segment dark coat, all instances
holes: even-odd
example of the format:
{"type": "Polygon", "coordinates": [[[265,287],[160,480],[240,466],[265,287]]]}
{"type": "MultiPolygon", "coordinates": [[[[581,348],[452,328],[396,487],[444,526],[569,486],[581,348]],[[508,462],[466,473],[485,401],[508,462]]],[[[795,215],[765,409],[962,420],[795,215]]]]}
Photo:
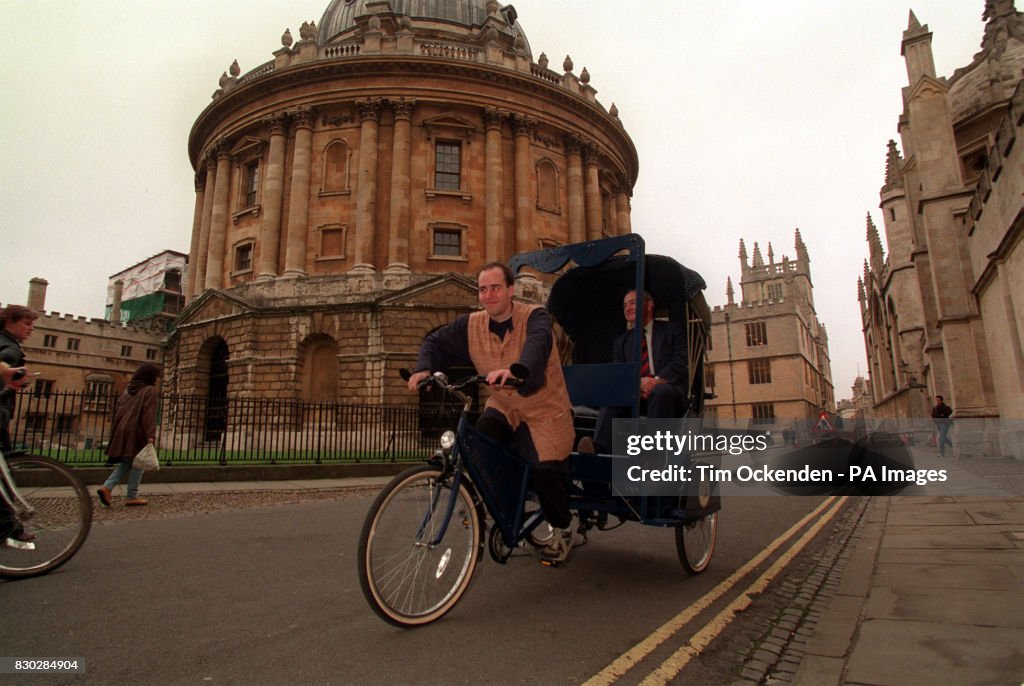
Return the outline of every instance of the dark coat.
{"type": "MultiPolygon", "coordinates": [[[[676,387],[685,398],[688,394],[688,354],[686,330],[681,324],[659,320],[654,320],[651,337],[655,367],[652,373],[676,387]]],[[[635,362],[634,347],[634,332],[631,330],[615,339],[613,346],[613,362],[635,362]]]]}
{"type": "Polygon", "coordinates": [[[112,428],[112,436],[105,451],[112,463],[121,462],[126,458],[131,459],[152,439],[156,437],[156,421],[158,401],[158,395],[156,387],[152,385],[143,385],[136,389],[130,387],[119,397],[112,428]]]}

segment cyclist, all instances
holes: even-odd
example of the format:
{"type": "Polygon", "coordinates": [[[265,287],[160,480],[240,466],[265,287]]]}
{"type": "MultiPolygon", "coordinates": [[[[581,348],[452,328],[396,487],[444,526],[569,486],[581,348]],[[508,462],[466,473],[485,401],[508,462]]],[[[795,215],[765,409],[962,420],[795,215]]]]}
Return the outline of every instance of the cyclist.
{"type": "MultiPolygon", "coordinates": [[[[11,304],[0,310],[0,363],[4,368],[0,390],[0,450],[9,454],[13,448],[9,432],[8,425],[14,414],[16,395],[29,381],[24,369],[25,357],[21,344],[33,332],[35,320],[40,316],[36,311],[24,306],[11,304]]],[[[35,539],[35,535],[25,531],[8,506],[0,499],[0,544],[9,538],[24,543],[30,542],[35,539]]]]}
{"type": "Polygon", "coordinates": [[[579,526],[578,517],[570,512],[565,478],[574,435],[571,407],[559,357],[553,338],[550,316],[543,307],[513,301],[515,275],[506,264],[492,262],[483,266],[477,273],[479,300],[484,309],[458,318],[428,335],[422,344],[416,370],[408,381],[408,389],[413,392],[434,370],[459,365],[473,366],[479,374],[485,375],[492,391],[477,425],[481,431],[515,448],[520,455],[534,462],[534,485],[547,521],[556,530],[541,552],[542,558],[555,563],[566,562],[579,526]],[[503,387],[514,376],[510,369],[517,362],[530,371],[519,388],[503,387]]]}

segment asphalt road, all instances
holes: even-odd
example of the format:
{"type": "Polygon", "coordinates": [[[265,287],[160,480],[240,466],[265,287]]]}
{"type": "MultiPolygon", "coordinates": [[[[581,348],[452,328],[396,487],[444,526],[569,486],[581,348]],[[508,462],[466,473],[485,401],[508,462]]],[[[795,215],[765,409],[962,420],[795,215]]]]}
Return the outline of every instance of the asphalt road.
{"type": "MultiPolygon", "coordinates": [[[[433,625],[407,631],[386,625],[368,607],[359,588],[356,567],[358,534],[371,497],[361,495],[334,500],[132,521],[112,521],[96,525],[81,552],[60,570],[41,578],[0,584],[5,617],[0,630],[0,657],[77,657],[85,660],[86,675],[1,675],[0,682],[35,684],[471,684],[581,684],[730,575],[822,500],[818,498],[773,497],[729,499],[720,516],[720,537],[710,569],[690,578],[677,561],[672,530],[628,524],[612,532],[596,532],[565,568],[545,569],[531,557],[514,558],[502,567],[485,555],[471,589],[452,613],[433,625]]],[[[706,619],[706,613],[660,651],[670,653],[706,619]]]]}

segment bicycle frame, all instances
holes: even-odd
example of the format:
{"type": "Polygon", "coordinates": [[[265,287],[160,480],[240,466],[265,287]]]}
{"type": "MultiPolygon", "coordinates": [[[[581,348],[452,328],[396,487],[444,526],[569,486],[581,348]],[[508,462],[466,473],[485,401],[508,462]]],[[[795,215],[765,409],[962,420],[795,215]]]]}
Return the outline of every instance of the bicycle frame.
{"type": "Polygon", "coordinates": [[[22,496],[16,487],[5,456],[0,450],[0,481],[3,487],[0,490],[0,494],[7,505],[16,511],[26,514],[32,514],[35,510],[22,496]]]}

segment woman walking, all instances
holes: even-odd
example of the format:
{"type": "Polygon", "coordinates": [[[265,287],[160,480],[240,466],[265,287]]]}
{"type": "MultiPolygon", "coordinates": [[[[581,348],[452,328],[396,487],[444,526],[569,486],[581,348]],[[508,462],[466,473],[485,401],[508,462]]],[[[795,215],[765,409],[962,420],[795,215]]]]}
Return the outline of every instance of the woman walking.
{"type": "Polygon", "coordinates": [[[133,375],[126,389],[119,398],[113,422],[112,435],[106,450],[108,456],[107,465],[117,465],[97,493],[100,502],[105,506],[110,507],[112,491],[128,474],[126,506],[144,506],[149,502],[137,495],[144,470],[132,466],[135,455],[149,443],[155,443],[158,397],[156,384],[161,375],[161,368],[151,363],[143,363],[133,375]]]}

